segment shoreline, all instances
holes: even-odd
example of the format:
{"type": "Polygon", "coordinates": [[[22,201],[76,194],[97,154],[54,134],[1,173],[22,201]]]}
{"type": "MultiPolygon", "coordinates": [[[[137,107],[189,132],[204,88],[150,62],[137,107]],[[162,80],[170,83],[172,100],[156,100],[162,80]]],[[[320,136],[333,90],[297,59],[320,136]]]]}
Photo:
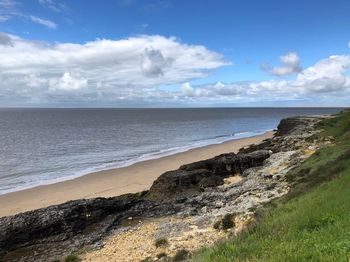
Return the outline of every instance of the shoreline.
{"type": "Polygon", "coordinates": [[[154,152],[146,153],[135,158],[127,160],[118,164],[114,164],[110,165],[103,164],[100,166],[85,168],[84,171],[79,171],[75,172],[75,174],[57,178],[48,180],[40,181],[37,183],[19,187],[13,190],[8,190],[4,192],[0,193],[0,196],[43,186],[50,185],[58,183],[76,179],[80,177],[95,173],[118,169],[128,167],[137,163],[146,161],[150,160],[154,160],[173,155],[186,152],[195,149],[213,145],[217,145],[236,140],[258,136],[273,131],[273,129],[269,129],[261,132],[245,132],[236,134],[231,136],[231,137],[221,141],[212,141],[208,143],[211,140],[206,140],[200,141],[204,143],[195,144],[191,144],[190,146],[179,147],[175,147],[167,149],[154,152]]]}
{"type": "Polygon", "coordinates": [[[201,160],[207,159],[223,153],[232,152],[236,152],[241,148],[249,145],[258,143],[265,139],[272,137],[274,132],[270,131],[263,134],[250,137],[230,140],[219,144],[214,144],[195,148],[182,152],[154,159],[146,160],[124,167],[116,168],[90,173],[73,179],[46,185],[42,185],[35,187],[5,194],[0,196],[0,217],[11,215],[48,206],[62,203],[67,201],[85,198],[106,197],[110,197],[130,193],[135,193],[149,189],[155,179],[163,173],[177,168],[182,165],[201,160]]]}

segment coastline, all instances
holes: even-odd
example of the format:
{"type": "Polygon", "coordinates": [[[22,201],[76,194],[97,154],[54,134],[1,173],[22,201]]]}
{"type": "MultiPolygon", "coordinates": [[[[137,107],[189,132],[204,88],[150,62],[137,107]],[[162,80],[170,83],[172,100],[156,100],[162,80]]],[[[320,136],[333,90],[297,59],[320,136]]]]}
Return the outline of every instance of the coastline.
{"type": "Polygon", "coordinates": [[[216,144],[195,148],[190,150],[159,158],[139,162],[126,167],[117,168],[95,172],[73,179],[14,192],[6,194],[0,196],[0,217],[19,213],[69,201],[83,198],[106,197],[110,197],[130,193],[134,193],[149,189],[155,179],[163,173],[170,170],[176,169],[181,165],[210,158],[223,153],[230,152],[236,152],[241,148],[249,145],[258,143],[265,139],[272,137],[274,132],[270,131],[260,135],[227,141],[220,144],[216,144]]]}

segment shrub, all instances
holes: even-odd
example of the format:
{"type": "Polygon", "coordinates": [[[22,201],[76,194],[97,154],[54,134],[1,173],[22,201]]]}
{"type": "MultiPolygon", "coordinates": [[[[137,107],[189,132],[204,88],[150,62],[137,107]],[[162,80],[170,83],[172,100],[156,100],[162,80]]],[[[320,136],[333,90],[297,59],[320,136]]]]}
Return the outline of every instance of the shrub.
{"type": "Polygon", "coordinates": [[[178,250],[173,258],[173,261],[176,262],[183,261],[189,258],[189,252],[187,250],[183,249],[179,250],[178,250]]]}
{"type": "Polygon", "coordinates": [[[162,247],[164,247],[168,245],[169,244],[167,239],[163,238],[159,238],[161,239],[157,239],[155,242],[155,245],[157,248],[162,247]]]}
{"type": "Polygon", "coordinates": [[[226,230],[227,229],[232,228],[236,225],[235,224],[233,220],[233,215],[231,214],[227,214],[223,217],[222,222],[222,229],[226,230]]]}
{"type": "Polygon", "coordinates": [[[217,230],[220,230],[221,226],[221,220],[216,221],[213,225],[213,228],[217,230]]]}
{"type": "Polygon", "coordinates": [[[234,220],[233,222],[234,216],[231,214],[227,214],[220,220],[216,221],[213,225],[214,229],[221,230],[227,230],[227,229],[235,227],[235,225],[234,220]]]}

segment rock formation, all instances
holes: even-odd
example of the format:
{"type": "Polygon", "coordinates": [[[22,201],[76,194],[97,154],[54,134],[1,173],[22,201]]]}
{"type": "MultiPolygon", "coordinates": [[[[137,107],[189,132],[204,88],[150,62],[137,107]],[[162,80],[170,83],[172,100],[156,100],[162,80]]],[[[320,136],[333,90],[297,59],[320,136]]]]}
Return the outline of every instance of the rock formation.
{"type": "Polygon", "coordinates": [[[247,169],[252,167],[261,166],[265,160],[270,156],[270,152],[265,150],[261,150],[246,154],[241,154],[229,153],[220,155],[213,158],[181,166],[178,170],[170,171],[163,174],[156,179],[146,196],[147,199],[167,201],[190,196],[198,193],[208,187],[215,187],[224,183],[224,178],[230,176],[237,174],[242,174],[247,169]]]}

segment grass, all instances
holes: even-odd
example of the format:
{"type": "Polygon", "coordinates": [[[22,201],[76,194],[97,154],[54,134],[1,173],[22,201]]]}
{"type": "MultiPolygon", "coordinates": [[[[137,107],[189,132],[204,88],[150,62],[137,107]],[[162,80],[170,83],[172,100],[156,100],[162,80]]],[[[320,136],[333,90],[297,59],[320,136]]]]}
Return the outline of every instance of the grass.
{"type": "Polygon", "coordinates": [[[324,130],[316,135],[312,139],[334,136],[334,145],[321,149],[299,166],[291,171],[288,175],[289,180],[295,183],[291,191],[286,197],[276,201],[258,212],[256,222],[252,223],[242,234],[225,242],[219,243],[213,247],[202,250],[194,256],[193,261],[336,261],[350,261],[350,111],[344,111],[333,118],[325,120],[319,126],[324,130]]]}
{"type": "Polygon", "coordinates": [[[169,244],[168,240],[164,238],[162,238],[155,240],[155,243],[154,243],[156,247],[157,248],[161,247],[165,247],[169,245],[169,244]]]}

